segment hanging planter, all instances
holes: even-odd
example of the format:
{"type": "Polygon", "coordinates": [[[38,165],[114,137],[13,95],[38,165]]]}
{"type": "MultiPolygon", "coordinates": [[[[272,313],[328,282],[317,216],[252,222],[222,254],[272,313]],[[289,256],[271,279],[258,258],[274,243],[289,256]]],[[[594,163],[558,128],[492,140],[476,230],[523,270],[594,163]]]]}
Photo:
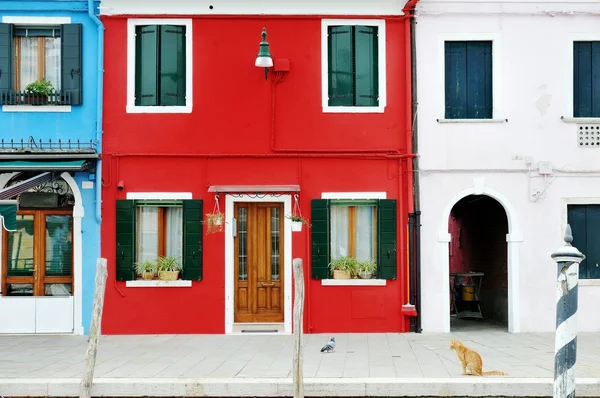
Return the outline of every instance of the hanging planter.
{"type": "Polygon", "coordinates": [[[215,195],[215,205],[212,213],[206,213],[207,234],[210,234],[218,232],[222,232],[224,229],[224,213],[221,213],[219,206],[219,200],[218,195],[215,195]]]}
{"type": "Polygon", "coordinates": [[[302,217],[300,209],[298,202],[298,196],[296,193],[294,196],[294,208],[292,214],[285,217],[289,218],[292,222],[292,232],[298,232],[302,231],[302,225],[304,224],[310,226],[307,220],[302,217]]]}

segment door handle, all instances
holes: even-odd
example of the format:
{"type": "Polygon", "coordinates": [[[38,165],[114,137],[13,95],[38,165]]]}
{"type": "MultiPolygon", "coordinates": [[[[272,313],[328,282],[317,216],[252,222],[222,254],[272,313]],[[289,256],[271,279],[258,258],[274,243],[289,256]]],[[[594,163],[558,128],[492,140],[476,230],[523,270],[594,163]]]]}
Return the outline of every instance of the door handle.
{"type": "Polygon", "coordinates": [[[38,279],[37,275],[37,271],[35,268],[33,271],[33,275],[34,281],[37,281],[38,279]]]}
{"type": "Polygon", "coordinates": [[[274,286],[275,283],[274,282],[268,283],[262,282],[262,286],[274,286]]]}

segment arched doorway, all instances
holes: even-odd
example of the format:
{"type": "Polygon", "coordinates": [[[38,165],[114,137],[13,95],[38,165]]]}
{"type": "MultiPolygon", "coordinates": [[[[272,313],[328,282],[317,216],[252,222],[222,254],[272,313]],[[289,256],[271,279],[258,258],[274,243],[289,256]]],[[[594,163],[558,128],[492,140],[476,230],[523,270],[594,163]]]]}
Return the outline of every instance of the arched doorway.
{"type": "Polygon", "coordinates": [[[452,208],[448,221],[448,230],[450,234],[449,250],[450,324],[451,331],[487,327],[507,329],[509,314],[508,292],[509,288],[507,245],[507,235],[509,231],[508,217],[502,204],[490,196],[470,194],[460,199],[452,208]]]}

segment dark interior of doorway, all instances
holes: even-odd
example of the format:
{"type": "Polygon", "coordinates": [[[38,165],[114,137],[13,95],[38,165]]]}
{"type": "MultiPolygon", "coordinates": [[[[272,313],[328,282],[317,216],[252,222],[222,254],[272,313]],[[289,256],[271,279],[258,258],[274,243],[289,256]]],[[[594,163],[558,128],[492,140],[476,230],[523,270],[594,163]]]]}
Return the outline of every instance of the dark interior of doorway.
{"type": "Polygon", "coordinates": [[[507,251],[506,235],[508,231],[508,223],[505,210],[499,202],[489,196],[481,195],[469,195],[456,203],[451,212],[449,220],[449,231],[451,235],[449,264],[451,273],[468,273],[473,272],[482,273],[479,294],[474,294],[478,288],[479,280],[475,277],[455,277],[456,281],[453,295],[460,316],[451,304],[451,331],[469,329],[490,328],[507,330],[508,321],[508,296],[507,251]],[[480,311],[482,317],[465,316],[474,315],[480,311]]]}

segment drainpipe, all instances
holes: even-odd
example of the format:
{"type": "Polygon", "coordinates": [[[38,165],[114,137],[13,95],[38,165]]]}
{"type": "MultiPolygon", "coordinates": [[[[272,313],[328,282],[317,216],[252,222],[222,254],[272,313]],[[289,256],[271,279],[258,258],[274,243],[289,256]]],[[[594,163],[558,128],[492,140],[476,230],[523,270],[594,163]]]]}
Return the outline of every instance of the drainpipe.
{"type": "MultiPolygon", "coordinates": [[[[103,98],[103,81],[104,43],[104,27],[99,18],[95,15],[94,0],[88,0],[88,16],[96,23],[97,27],[98,40],[97,45],[97,76],[96,133],[96,140],[98,151],[102,151],[102,132],[103,98]]],[[[102,221],[101,210],[102,169],[102,161],[100,156],[97,161],[96,172],[96,218],[99,225],[102,221]]]]}

